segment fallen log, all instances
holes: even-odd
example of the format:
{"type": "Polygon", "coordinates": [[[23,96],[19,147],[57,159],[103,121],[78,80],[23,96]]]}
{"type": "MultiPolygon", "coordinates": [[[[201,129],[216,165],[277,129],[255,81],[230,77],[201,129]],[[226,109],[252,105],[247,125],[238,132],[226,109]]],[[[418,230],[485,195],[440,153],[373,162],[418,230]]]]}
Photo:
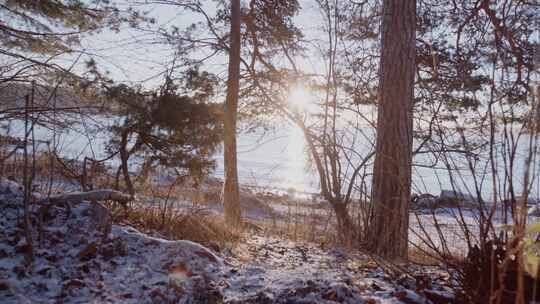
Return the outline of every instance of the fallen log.
{"type": "Polygon", "coordinates": [[[99,189],[85,192],[75,192],[65,193],[49,197],[49,202],[62,202],[79,203],[83,201],[114,201],[119,203],[125,206],[129,201],[134,200],[132,196],[116,190],[108,189],[99,189]]]}

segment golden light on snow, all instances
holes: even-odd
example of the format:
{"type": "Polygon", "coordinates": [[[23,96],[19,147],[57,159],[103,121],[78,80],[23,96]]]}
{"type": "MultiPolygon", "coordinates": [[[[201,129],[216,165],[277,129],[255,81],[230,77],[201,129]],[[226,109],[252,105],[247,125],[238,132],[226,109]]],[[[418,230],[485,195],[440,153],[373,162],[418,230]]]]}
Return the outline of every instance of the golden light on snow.
{"type": "Polygon", "coordinates": [[[299,111],[305,111],[309,105],[313,104],[315,99],[313,93],[307,88],[303,86],[299,85],[292,88],[289,92],[287,98],[287,102],[290,107],[294,110],[299,111]]]}

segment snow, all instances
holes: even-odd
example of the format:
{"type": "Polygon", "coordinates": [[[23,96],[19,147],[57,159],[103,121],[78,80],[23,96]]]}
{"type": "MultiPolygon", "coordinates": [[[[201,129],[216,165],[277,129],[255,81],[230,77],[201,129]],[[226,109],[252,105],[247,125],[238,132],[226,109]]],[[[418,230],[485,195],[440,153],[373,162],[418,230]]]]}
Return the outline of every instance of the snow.
{"type": "Polygon", "coordinates": [[[0,180],[0,193],[21,193],[23,189],[22,188],[20,185],[13,181],[8,179],[2,178],[0,180]]]}
{"type": "MultiPolygon", "coordinates": [[[[410,277],[406,280],[389,275],[368,256],[357,251],[347,252],[335,249],[322,248],[317,244],[291,241],[262,235],[249,236],[230,251],[219,254],[199,244],[185,240],[167,240],[145,234],[129,226],[112,225],[109,233],[103,236],[103,230],[94,223],[94,202],[71,203],[71,210],[68,214],[62,205],[51,206],[43,218],[43,234],[39,234],[37,228],[37,215],[41,205],[32,204],[33,234],[35,253],[33,262],[28,266],[25,261],[27,247],[23,231],[18,221],[22,213],[22,193],[4,189],[0,194],[1,217],[0,221],[0,298],[2,303],[45,303],[52,302],[75,303],[310,303],[428,303],[426,290],[418,289],[415,280],[410,277]]],[[[451,294],[440,274],[433,279],[430,289],[432,293],[451,294]]]]}
{"type": "MultiPolygon", "coordinates": [[[[432,246],[440,250],[443,248],[443,242],[449,252],[456,256],[466,257],[468,250],[468,242],[469,240],[471,246],[478,244],[480,233],[480,213],[478,209],[470,208],[439,208],[435,210],[421,210],[425,212],[415,212],[410,214],[409,221],[409,242],[414,247],[419,247],[424,249],[428,249],[427,243],[432,242],[432,246]],[[470,238],[467,241],[465,229],[467,229],[470,238]],[[441,229],[440,234],[437,228],[438,225],[441,229]]],[[[496,233],[498,233],[504,229],[505,223],[502,208],[502,206],[497,206],[493,215],[491,222],[496,233]]],[[[540,220],[536,212],[540,209],[537,205],[530,205],[528,212],[528,223],[533,223],[540,220]]],[[[486,214],[490,213],[491,203],[486,203],[486,214]]],[[[512,224],[512,217],[507,218],[507,224],[512,224]]]]}
{"type": "MultiPolygon", "coordinates": [[[[455,255],[466,256],[468,247],[462,223],[464,222],[470,232],[471,236],[477,237],[479,234],[479,228],[477,220],[477,215],[473,212],[462,211],[463,222],[457,210],[449,208],[440,210],[432,214],[410,214],[409,221],[409,242],[415,246],[425,249],[429,249],[426,244],[432,242],[434,247],[440,250],[443,248],[443,240],[449,251],[455,255]],[[437,224],[441,229],[441,236],[438,231],[437,224]]],[[[477,239],[473,237],[472,242],[475,243],[477,239]]]]}
{"type": "MultiPolygon", "coordinates": [[[[404,303],[395,297],[405,291],[415,302],[407,303],[429,303],[424,296],[414,290],[414,281],[409,290],[391,278],[367,256],[356,252],[345,253],[339,250],[325,250],[313,244],[307,243],[300,243],[269,237],[255,235],[246,240],[245,244],[236,250],[240,253],[232,258],[232,264],[239,265],[230,269],[222,290],[225,302],[240,303],[361,303],[370,299],[375,300],[379,303],[404,303]]],[[[442,285],[434,284],[438,289],[445,290],[442,285]]]]}
{"type": "Polygon", "coordinates": [[[22,210],[22,195],[5,192],[0,194],[0,204],[5,215],[0,221],[4,236],[0,239],[0,288],[0,297],[2,303],[26,303],[49,302],[84,303],[92,302],[105,303],[153,303],[158,297],[162,301],[189,299],[189,292],[179,295],[172,286],[179,269],[185,273],[186,279],[182,286],[186,291],[199,289],[216,274],[223,261],[210,250],[198,244],[188,241],[169,241],[145,235],[132,228],[113,225],[111,233],[104,238],[101,231],[94,228],[91,213],[93,209],[91,203],[85,202],[72,206],[72,211],[66,220],[64,210],[57,206],[50,208],[49,220],[44,222],[42,240],[38,238],[37,228],[33,232],[36,247],[34,262],[29,267],[25,263],[25,238],[16,221],[22,210]]]}

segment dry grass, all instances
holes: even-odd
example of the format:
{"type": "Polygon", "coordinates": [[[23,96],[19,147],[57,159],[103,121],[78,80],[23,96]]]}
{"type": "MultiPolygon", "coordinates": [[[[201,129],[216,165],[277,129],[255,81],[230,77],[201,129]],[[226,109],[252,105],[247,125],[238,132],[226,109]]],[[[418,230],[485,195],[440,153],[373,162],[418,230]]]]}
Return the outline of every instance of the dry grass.
{"type": "MultiPolygon", "coordinates": [[[[317,243],[324,247],[336,245],[336,236],[332,221],[323,211],[324,205],[314,203],[305,199],[298,199],[290,195],[279,195],[269,192],[252,193],[247,189],[243,189],[248,194],[247,198],[254,195],[257,199],[244,204],[247,212],[254,212],[258,209],[266,210],[268,214],[275,214],[271,220],[245,220],[244,231],[232,231],[227,229],[222,216],[209,211],[207,207],[220,201],[221,184],[216,179],[210,179],[200,188],[190,179],[171,181],[159,184],[151,181],[155,176],[151,176],[145,181],[134,179],[137,196],[145,201],[131,203],[129,208],[122,208],[111,203],[107,204],[113,215],[114,223],[129,225],[143,232],[170,240],[190,240],[215,249],[231,247],[249,233],[254,233],[292,240],[317,243]],[[186,208],[173,207],[173,201],[192,202],[192,207],[186,208]],[[272,207],[276,204],[289,207],[278,216],[272,207]],[[253,203],[259,201],[264,203],[254,207],[253,203]]],[[[50,155],[43,153],[36,156],[36,181],[46,187],[51,173],[56,181],[67,181],[75,187],[79,181],[75,176],[81,174],[79,164],[67,162],[63,165],[74,165],[67,169],[50,155]]],[[[93,183],[95,188],[114,188],[114,173],[106,168],[95,170],[89,165],[89,182],[93,183]]],[[[22,179],[20,175],[22,164],[19,154],[2,162],[2,176],[12,175],[17,179],[22,179]]],[[[120,189],[123,185],[123,178],[120,177],[120,189]]]]}
{"type": "Polygon", "coordinates": [[[241,232],[228,229],[224,222],[222,217],[213,214],[206,209],[196,207],[185,209],[174,208],[171,203],[163,202],[154,205],[150,205],[145,203],[133,203],[128,209],[113,205],[108,206],[112,212],[113,216],[113,221],[118,224],[129,225],[145,233],[171,240],[188,240],[202,244],[217,251],[233,246],[235,242],[239,241],[242,236],[241,232]]]}
{"type": "Polygon", "coordinates": [[[264,235],[274,236],[280,238],[288,239],[294,241],[304,241],[316,243],[322,245],[329,244],[333,238],[332,234],[328,231],[324,231],[312,224],[308,224],[285,220],[283,221],[278,221],[275,223],[261,222],[259,226],[263,228],[264,235]]]}
{"type": "MultiPolygon", "coordinates": [[[[408,258],[410,263],[423,266],[433,266],[440,265],[442,261],[438,257],[437,253],[431,252],[422,249],[422,250],[413,246],[409,248],[408,253],[408,258]]],[[[457,257],[453,258],[457,260],[457,257]]]]}
{"type": "MultiPolygon", "coordinates": [[[[296,242],[299,241],[309,242],[318,244],[322,247],[337,245],[336,240],[337,240],[335,228],[330,214],[322,214],[320,209],[315,205],[313,209],[291,201],[287,203],[290,207],[274,219],[257,221],[256,223],[264,235],[272,236],[277,238],[286,239],[296,242]]],[[[272,208],[272,201],[267,205],[272,208]]],[[[279,203],[283,205],[284,201],[279,203]]]]}

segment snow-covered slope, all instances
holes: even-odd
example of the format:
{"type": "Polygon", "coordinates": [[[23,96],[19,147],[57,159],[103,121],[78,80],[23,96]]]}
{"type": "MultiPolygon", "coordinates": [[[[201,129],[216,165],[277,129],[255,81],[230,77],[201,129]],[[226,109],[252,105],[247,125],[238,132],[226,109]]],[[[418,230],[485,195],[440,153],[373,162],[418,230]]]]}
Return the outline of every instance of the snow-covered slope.
{"type": "Polygon", "coordinates": [[[65,208],[65,205],[52,206],[45,212],[44,204],[33,204],[31,209],[32,213],[34,249],[34,259],[29,265],[25,259],[29,251],[21,224],[23,196],[21,192],[8,190],[0,193],[0,203],[2,215],[0,221],[0,303],[11,303],[155,303],[189,301],[194,299],[194,295],[209,299],[213,297],[211,283],[216,280],[215,276],[222,265],[222,260],[210,250],[198,244],[188,241],[169,241],[145,235],[130,227],[112,226],[110,233],[98,225],[95,217],[96,203],[85,202],[65,208]]]}
{"type": "Polygon", "coordinates": [[[184,240],[170,241],[146,235],[130,227],[106,224],[103,220],[103,206],[95,202],[48,205],[46,201],[30,204],[35,259],[29,264],[27,258],[30,249],[25,239],[22,221],[23,197],[17,185],[3,181],[0,190],[0,303],[446,303],[451,298],[440,272],[428,276],[429,285],[421,282],[413,277],[392,277],[365,255],[358,253],[347,254],[337,250],[324,250],[314,244],[294,242],[271,237],[257,236],[248,237],[230,252],[222,256],[196,243],[184,240]]]}

